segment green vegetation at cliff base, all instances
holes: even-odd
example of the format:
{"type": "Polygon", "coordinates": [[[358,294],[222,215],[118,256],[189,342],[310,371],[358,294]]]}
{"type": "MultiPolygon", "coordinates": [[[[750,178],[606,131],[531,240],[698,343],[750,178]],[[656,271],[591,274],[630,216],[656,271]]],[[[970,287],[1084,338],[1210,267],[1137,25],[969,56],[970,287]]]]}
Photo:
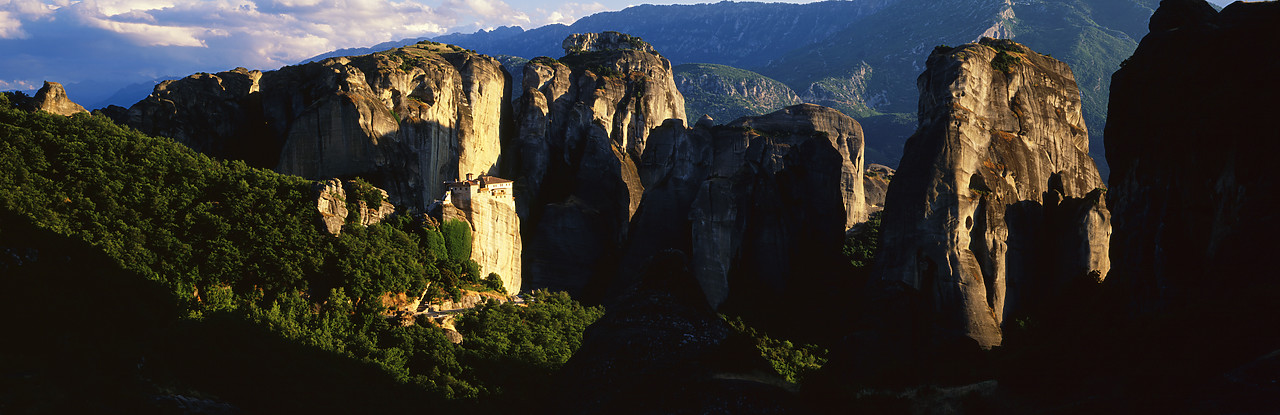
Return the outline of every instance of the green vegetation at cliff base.
{"type": "MultiPolygon", "coordinates": [[[[603,314],[601,309],[584,307],[563,294],[531,293],[526,306],[487,304],[455,319],[465,341],[456,345],[422,317],[407,327],[390,318],[381,298],[390,293],[418,294],[430,284],[433,297],[457,296],[460,287],[484,288],[484,273],[469,259],[470,235],[403,215],[373,226],[347,224],[338,238],[320,233],[312,181],[206,157],[169,139],[150,137],[90,114],[67,117],[21,111],[0,95],[0,254],[0,321],[22,334],[0,346],[0,413],[63,413],[75,411],[149,412],[192,400],[254,412],[327,412],[378,413],[422,409],[424,405],[446,409],[496,407],[536,395],[542,382],[579,347],[583,329],[603,314]]],[[[355,196],[369,204],[381,203],[379,191],[355,196]]]]}

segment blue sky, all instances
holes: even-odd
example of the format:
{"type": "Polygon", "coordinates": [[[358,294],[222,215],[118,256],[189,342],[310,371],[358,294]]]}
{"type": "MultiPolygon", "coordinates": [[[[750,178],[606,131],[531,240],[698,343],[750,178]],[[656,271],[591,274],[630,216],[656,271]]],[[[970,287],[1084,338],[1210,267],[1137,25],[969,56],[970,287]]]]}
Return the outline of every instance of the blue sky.
{"type": "MultiPolygon", "coordinates": [[[[272,69],[331,50],[350,47],[364,47],[386,41],[516,25],[529,29],[552,23],[571,23],[581,17],[605,10],[619,10],[638,3],[689,4],[706,1],[577,0],[573,1],[527,0],[0,0],[0,57],[0,90],[38,88],[43,80],[86,85],[79,100],[76,87],[67,86],[71,98],[91,106],[111,91],[93,90],[87,85],[119,85],[203,71],[213,72],[241,66],[256,69],[272,69]]],[[[1212,0],[1225,5],[1227,0],[1212,0]]]]}
{"type": "MultiPolygon", "coordinates": [[[[122,83],[143,82],[166,76],[179,76],[202,71],[213,72],[241,66],[256,69],[274,69],[314,55],[341,48],[367,46],[387,41],[514,25],[529,29],[552,23],[570,23],[583,16],[606,10],[619,10],[637,2],[622,0],[581,0],[575,1],[523,0],[0,0],[0,57],[0,90],[32,90],[48,79],[66,84],[73,101],[78,93],[70,84],[114,84],[117,89],[122,83]]],[[[83,93],[86,105],[93,105],[106,91],[96,90],[83,93]]],[[[661,1],[657,3],[697,3],[692,1],[661,1]]]]}

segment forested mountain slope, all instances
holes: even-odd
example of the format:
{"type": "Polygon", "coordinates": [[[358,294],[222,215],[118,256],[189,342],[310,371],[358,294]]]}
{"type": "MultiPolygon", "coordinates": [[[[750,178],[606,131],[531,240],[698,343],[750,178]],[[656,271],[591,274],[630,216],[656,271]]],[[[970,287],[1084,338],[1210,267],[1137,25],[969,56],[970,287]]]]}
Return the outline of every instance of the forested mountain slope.
{"type": "Polygon", "coordinates": [[[0,345],[0,369],[5,375],[0,395],[3,412],[142,411],[195,400],[211,407],[261,412],[401,411],[428,405],[458,408],[478,402],[495,406],[537,394],[538,383],[567,360],[578,347],[583,329],[603,313],[599,308],[584,308],[564,295],[533,294],[531,307],[486,305],[455,323],[467,342],[455,345],[422,317],[407,327],[388,319],[384,297],[400,293],[418,294],[430,282],[433,296],[456,295],[458,288],[476,288],[482,270],[450,253],[449,245],[471,245],[469,237],[404,216],[371,227],[349,222],[339,237],[320,233],[312,181],[204,156],[169,139],[152,137],[118,126],[104,117],[84,114],[71,117],[15,109],[8,98],[0,95],[0,304],[4,304],[0,323],[9,332],[22,333],[23,341],[0,345]]]}

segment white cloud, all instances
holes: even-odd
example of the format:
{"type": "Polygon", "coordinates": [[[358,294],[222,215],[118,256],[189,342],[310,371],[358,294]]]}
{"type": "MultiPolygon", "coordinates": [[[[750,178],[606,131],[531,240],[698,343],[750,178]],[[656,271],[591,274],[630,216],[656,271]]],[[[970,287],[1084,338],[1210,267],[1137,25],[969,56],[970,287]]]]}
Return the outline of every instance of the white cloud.
{"type": "Polygon", "coordinates": [[[142,23],[121,22],[89,16],[84,16],[84,21],[88,26],[102,29],[122,35],[127,38],[142,46],[172,46],[195,47],[206,47],[205,43],[201,38],[215,33],[200,28],[169,26],[165,26],[142,23]]]}
{"type": "Polygon", "coordinates": [[[30,35],[23,28],[23,20],[44,19],[55,11],[53,6],[37,0],[0,0],[0,39],[24,39],[30,35]]]}
{"type": "Polygon", "coordinates": [[[490,28],[511,25],[528,26],[533,22],[526,13],[513,8],[501,0],[442,0],[441,10],[459,17],[474,17],[479,19],[462,19],[471,21],[469,26],[480,28],[490,28]]]}
{"type": "Polygon", "coordinates": [[[0,10],[7,10],[25,18],[35,18],[47,16],[53,12],[58,6],[39,0],[0,0],[0,10]]]}
{"type": "Polygon", "coordinates": [[[31,90],[36,89],[36,85],[28,81],[22,80],[0,80],[0,90],[6,91],[13,90],[31,90]]]}
{"type": "MultiPolygon", "coordinates": [[[[269,70],[335,49],[367,46],[387,41],[516,24],[529,29],[551,23],[570,23],[583,16],[608,9],[607,0],[554,4],[535,10],[541,2],[509,4],[507,0],[0,0],[0,39],[10,39],[0,43],[0,74],[6,76],[0,87],[15,88],[49,79],[66,83],[106,79],[121,85],[163,76],[183,76],[195,72],[212,72],[241,66],[269,70]]],[[[112,91],[98,91],[93,94],[108,94],[112,91]]]]}
{"type": "Polygon", "coordinates": [[[81,2],[87,7],[96,10],[107,16],[113,16],[130,12],[135,11],[155,10],[167,7],[172,7],[175,5],[172,1],[162,0],[85,0],[81,2]]]}
{"type": "MultiPolygon", "coordinates": [[[[192,47],[214,49],[209,52],[227,62],[228,66],[274,67],[338,48],[363,46],[401,38],[441,34],[460,17],[460,13],[440,13],[417,1],[395,0],[86,0],[75,2],[64,0],[0,0],[0,38],[25,38],[24,23],[35,19],[54,20],[64,16],[58,24],[105,31],[140,47],[192,47]]],[[[466,13],[481,12],[527,23],[528,17],[517,13],[504,3],[492,0],[465,0],[466,13]]]]}
{"type": "Polygon", "coordinates": [[[0,11],[0,39],[9,39],[24,38],[28,36],[22,29],[22,24],[10,11],[0,11]]]}
{"type": "Polygon", "coordinates": [[[543,9],[537,9],[537,12],[545,16],[537,26],[556,23],[568,25],[585,16],[610,9],[608,7],[598,2],[591,3],[564,3],[557,9],[548,11],[543,9]]]}

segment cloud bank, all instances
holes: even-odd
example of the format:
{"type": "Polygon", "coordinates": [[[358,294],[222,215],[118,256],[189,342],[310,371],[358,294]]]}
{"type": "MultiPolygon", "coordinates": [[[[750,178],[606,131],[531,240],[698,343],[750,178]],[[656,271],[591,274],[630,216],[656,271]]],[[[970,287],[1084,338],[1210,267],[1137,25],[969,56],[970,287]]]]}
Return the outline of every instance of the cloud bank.
{"type": "MultiPolygon", "coordinates": [[[[569,23],[584,15],[607,9],[600,3],[563,3],[557,8],[539,8],[526,5],[520,10],[500,0],[37,0],[0,0],[0,53],[7,58],[0,61],[0,89],[31,89],[47,79],[67,83],[113,84],[87,93],[90,106],[124,84],[203,71],[212,72],[241,66],[256,69],[272,69],[331,50],[350,47],[362,47],[386,41],[514,25],[531,28],[550,23],[569,23]]],[[[75,100],[76,91],[71,86],[67,87],[75,100]]]]}

